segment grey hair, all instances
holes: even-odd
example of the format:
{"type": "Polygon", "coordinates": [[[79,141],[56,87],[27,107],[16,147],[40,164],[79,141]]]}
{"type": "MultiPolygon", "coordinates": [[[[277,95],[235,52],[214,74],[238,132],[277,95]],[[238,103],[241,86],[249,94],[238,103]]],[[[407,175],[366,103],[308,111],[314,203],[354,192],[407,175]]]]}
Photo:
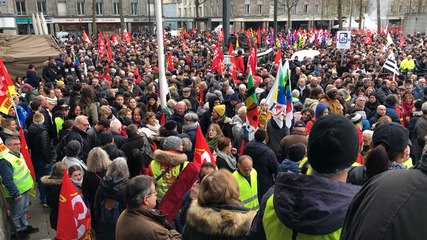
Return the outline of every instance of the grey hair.
{"type": "Polygon", "coordinates": [[[143,202],[144,201],[144,197],[149,195],[151,192],[151,185],[155,183],[153,178],[149,176],[144,175],[140,175],[131,179],[128,183],[125,190],[125,201],[128,207],[133,208],[139,208],[143,202]]]}
{"type": "Polygon", "coordinates": [[[115,119],[111,121],[110,126],[110,131],[120,132],[121,126],[122,126],[121,122],[117,119],[115,119]]]}
{"type": "Polygon", "coordinates": [[[243,155],[239,157],[237,161],[237,163],[241,164],[243,161],[247,159],[251,161],[252,162],[253,162],[252,158],[248,155],[243,155]]]}
{"type": "Polygon", "coordinates": [[[78,126],[76,125],[81,123],[81,120],[86,119],[88,119],[88,117],[84,115],[80,115],[76,117],[74,121],[74,126],[78,126]]]}
{"type": "Polygon", "coordinates": [[[107,169],[106,176],[109,176],[113,178],[124,178],[128,179],[130,175],[129,172],[127,164],[126,159],[122,157],[117,157],[119,158],[114,159],[107,169]]]}
{"type": "Polygon", "coordinates": [[[242,106],[237,110],[237,114],[240,115],[246,113],[247,113],[247,107],[246,106],[242,106]]]}
{"type": "Polygon", "coordinates": [[[182,138],[183,153],[184,152],[191,152],[192,148],[192,143],[190,139],[186,137],[182,138]]]}
{"type": "Polygon", "coordinates": [[[20,142],[20,138],[17,136],[14,136],[6,138],[5,143],[7,145],[9,145],[10,144],[12,140],[19,140],[20,142]]]}
{"type": "Polygon", "coordinates": [[[195,122],[197,122],[199,119],[197,114],[193,112],[188,112],[190,113],[186,113],[184,116],[184,119],[188,121],[195,122]]]}

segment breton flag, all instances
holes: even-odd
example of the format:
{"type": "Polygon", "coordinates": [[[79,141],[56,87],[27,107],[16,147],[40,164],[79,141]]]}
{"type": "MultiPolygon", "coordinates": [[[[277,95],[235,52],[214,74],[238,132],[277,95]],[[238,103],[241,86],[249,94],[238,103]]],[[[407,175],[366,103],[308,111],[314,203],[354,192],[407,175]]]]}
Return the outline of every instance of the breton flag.
{"type": "Polygon", "coordinates": [[[195,144],[194,161],[199,163],[202,164],[205,162],[210,162],[215,165],[216,165],[216,163],[215,159],[214,159],[209,147],[199,125],[197,127],[196,140],[195,144]]]}
{"type": "Polygon", "coordinates": [[[397,75],[400,75],[399,68],[398,68],[396,60],[393,52],[391,52],[385,62],[383,66],[383,68],[384,68],[392,72],[397,75]]]}
{"type": "Polygon", "coordinates": [[[393,40],[390,34],[388,32],[387,34],[387,42],[383,49],[384,53],[386,51],[389,46],[393,44],[393,40]]]}
{"type": "Polygon", "coordinates": [[[67,240],[70,239],[87,239],[89,233],[91,222],[90,211],[86,206],[81,196],[77,191],[75,187],[71,181],[68,175],[66,170],[64,170],[64,175],[61,189],[59,199],[58,222],[57,226],[57,230],[55,239],[67,240]]]}

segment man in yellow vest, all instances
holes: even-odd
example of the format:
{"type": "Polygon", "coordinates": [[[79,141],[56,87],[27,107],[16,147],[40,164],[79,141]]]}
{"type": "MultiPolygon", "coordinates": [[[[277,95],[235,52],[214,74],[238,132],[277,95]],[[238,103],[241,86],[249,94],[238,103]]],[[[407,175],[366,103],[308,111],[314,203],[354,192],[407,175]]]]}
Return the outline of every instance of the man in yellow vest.
{"type": "Polygon", "coordinates": [[[0,175],[2,180],[1,189],[3,194],[7,200],[11,216],[17,232],[12,237],[24,239],[29,237],[28,234],[34,233],[39,231],[39,229],[33,227],[27,222],[26,213],[28,209],[29,201],[28,191],[33,187],[34,183],[29,170],[21,154],[21,143],[19,137],[11,137],[6,139],[6,145],[9,149],[9,151],[5,151],[0,158],[0,175]]]}
{"type": "Polygon", "coordinates": [[[311,176],[292,173],[279,173],[274,186],[269,189],[262,199],[258,213],[253,222],[246,239],[253,240],[274,239],[302,239],[307,240],[326,239],[335,240],[339,239],[347,210],[354,196],[360,188],[356,186],[346,183],[348,170],[355,161],[358,155],[359,149],[358,135],[351,121],[340,115],[331,114],[317,118],[311,130],[308,142],[308,161],[313,170],[311,176]]]}
{"type": "Polygon", "coordinates": [[[239,198],[243,205],[247,208],[253,210],[258,210],[259,206],[258,197],[257,173],[255,169],[253,169],[253,162],[251,157],[247,155],[243,155],[238,159],[237,166],[237,170],[233,174],[237,181],[240,189],[240,194],[239,198]]]}

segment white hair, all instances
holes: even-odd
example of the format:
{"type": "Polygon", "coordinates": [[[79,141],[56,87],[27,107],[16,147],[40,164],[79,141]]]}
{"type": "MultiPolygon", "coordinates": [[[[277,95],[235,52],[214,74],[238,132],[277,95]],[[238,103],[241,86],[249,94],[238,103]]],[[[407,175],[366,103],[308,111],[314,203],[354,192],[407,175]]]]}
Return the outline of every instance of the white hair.
{"type": "Polygon", "coordinates": [[[111,121],[110,126],[110,131],[120,132],[120,130],[122,126],[121,122],[117,119],[115,119],[111,121]]]}

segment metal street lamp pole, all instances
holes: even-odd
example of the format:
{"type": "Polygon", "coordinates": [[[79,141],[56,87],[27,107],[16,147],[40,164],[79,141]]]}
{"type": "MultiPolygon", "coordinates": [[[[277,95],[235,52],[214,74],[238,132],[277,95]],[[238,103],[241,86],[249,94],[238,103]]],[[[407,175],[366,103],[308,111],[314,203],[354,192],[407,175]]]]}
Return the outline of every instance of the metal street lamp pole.
{"type": "Polygon", "coordinates": [[[274,39],[273,41],[275,42],[277,38],[278,28],[277,30],[278,26],[277,22],[278,18],[278,0],[274,0],[274,27],[273,25],[274,31],[274,39]]]}
{"type": "Polygon", "coordinates": [[[223,23],[224,38],[223,45],[223,51],[225,54],[228,50],[228,43],[230,28],[230,9],[229,11],[230,4],[230,0],[223,0],[223,19],[222,17],[223,23]]]}

